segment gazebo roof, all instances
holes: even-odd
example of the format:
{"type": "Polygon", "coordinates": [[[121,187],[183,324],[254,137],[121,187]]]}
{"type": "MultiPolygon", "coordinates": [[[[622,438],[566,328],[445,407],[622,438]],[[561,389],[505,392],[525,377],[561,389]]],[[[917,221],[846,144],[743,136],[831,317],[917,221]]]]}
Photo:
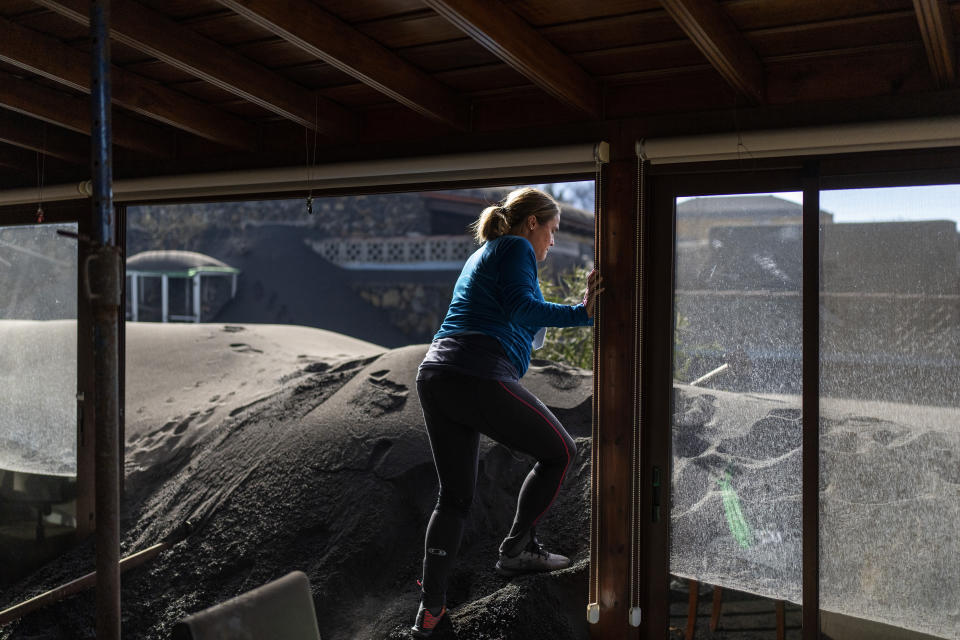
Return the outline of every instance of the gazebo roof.
{"type": "Polygon", "coordinates": [[[164,275],[176,277],[192,277],[199,273],[232,274],[240,271],[217,259],[207,255],[195,252],[178,250],[153,250],[139,253],[127,259],[127,272],[143,275],[164,275]]]}

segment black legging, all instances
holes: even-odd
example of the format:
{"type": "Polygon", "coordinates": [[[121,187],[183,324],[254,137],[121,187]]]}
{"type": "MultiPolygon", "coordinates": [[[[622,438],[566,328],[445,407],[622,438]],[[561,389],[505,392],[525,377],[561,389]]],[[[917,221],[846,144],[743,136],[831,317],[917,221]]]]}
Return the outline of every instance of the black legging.
{"type": "Polygon", "coordinates": [[[423,588],[425,604],[430,607],[440,606],[444,601],[448,574],[457,554],[465,520],[473,499],[477,476],[479,437],[481,433],[506,446],[534,457],[538,461],[526,478],[520,491],[513,526],[500,547],[501,552],[513,552],[551,505],[576,454],[576,444],[549,409],[518,382],[504,382],[451,373],[442,373],[418,382],[417,387],[440,484],[438,501],[427,528],[423,568],[423,588]]]}

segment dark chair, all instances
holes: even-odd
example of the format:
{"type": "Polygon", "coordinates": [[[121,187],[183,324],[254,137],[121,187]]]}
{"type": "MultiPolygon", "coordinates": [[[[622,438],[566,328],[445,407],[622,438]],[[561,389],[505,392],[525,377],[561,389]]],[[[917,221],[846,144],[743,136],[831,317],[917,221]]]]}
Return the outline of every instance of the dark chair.
{"type": "Polygon", "coordinates": [[[303,572],[295,571],[283,577],[227,601],[191,615],[176,624],[172,632],[172,640],[301,640],[320,640],[311,590],[307,576],[303,572]]]}

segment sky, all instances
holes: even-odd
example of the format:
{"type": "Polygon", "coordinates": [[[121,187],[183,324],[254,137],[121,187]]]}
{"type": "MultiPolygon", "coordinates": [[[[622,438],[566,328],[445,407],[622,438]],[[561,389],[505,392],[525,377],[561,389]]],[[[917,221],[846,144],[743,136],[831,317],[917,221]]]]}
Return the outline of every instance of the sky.
{"type": "MultiPolygon", "coordinates": [[[[821,209],[834,214],[835,223],[852,222],[943,220],[954,220],[960,232],[960,185],[925,186],[821,191],[821,209]]],[[[592,182],[575,182],[571,183],[556,183],[559,192],[566,192],[567,200],[576,200],[578,195],[584,200],[577,204],[592,210],[592,196],[582,193],[587,188],[592,187],[592,182]]],[[[771,195],[802,204],[802,192],[779,193],[755,195],[771,195]]]]}
{"type": "MultiPolygon", "coordinates": [[[[960,185],[925,186],[842,190],[822,190],[820,196],[820,208],[834,214],[834,223],[852,222],[944,220],[954,220],[960,231],[960,185]]],[[[771,195],[802,204],[802,193],[798,192],[757,195],[771,195]]]]}

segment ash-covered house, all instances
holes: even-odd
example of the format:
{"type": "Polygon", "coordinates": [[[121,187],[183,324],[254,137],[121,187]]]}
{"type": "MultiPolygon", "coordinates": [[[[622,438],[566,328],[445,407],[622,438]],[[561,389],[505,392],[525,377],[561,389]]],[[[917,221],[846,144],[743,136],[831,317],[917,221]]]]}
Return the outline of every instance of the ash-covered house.
{"type": "MultiPolygon", "coordinates": [[[[802,205],[771,195],[694,198],[677,203],[676,233],[675,302],[677,344],[674,377],[682,382],[690,382],[725,364],[729,368],[706,384],[711,387],[740,390],[761,388],[782,392],[797,392],[801,351],[801,233],[802,205]]],[[[832,215],[821,211],[822,224],[832,224],[832,215]]]]}
{"type": "MultiPolygon", "coordinates": [[[[462,264],[478,247],[468,227],[485,207],[502,199],[510,189],[453,190],[315,199],[308,214],[303,199],[270,201],[244,206],[210,205],[132,209],[128,240],[130,252],[164,249],[186,249],[217,257],[242,273],[233,292],[226,282],[228,296],[220,296],[202,321],[296,324],[331,330],[390,347],[430,341],[441,322],[462,264]],[[166,236],[147,233],[144,221],[159,214],[182,219],[183,224],[167,226],[166,236]],[[177,229],[193,228],[189,237],[177,229]]],[[[540,270],[550,278],[575,266],[593,266],[593,214],[562,203],[561,226],[555,244],[540,270]]],[[[181,297],[170,303],[190,317],[190,296],[173,287],[170,295],[181,297]]],[[[204,289],[212,293],[218,283],[211,281],[204,289]]],[[[159,305],[159,286],[154,286],[155,305],[159,305]]]]}
{"type": "MultiPolygon", "coordinates": [[[[410,340],[416,342],[429,341],[441,322],[451,295],[456,278],[465,261],[478,247],[468,227],[485,207],[501,199],[508,190],[482,189],[456,192],[423,192],[405,197],[408,213],[405,228],[376,228],[365,233],[305,240],[312,250],[329,262],[346,271],[345,277],[359,296],[385,313],[391,325],[396,327],[410,340]]],[[[576,267],[593,265],[593,215],[570,205],[562,204],[560,233],[540,271],[549,277],[576,267]]]]}
{"type": "MultiPolygon", "coordinates": [[[[931,402],[957,402],[957,389],[941,381],[960,378],[960,334],[941,329],[956,325],[960,316],[956,303],[960,270],[960,236],[953,221],[834,223],[832,213],[821,210],[823,252],[821,283],[821,390],[827,395],[854,379],[865,397],[931,402]]],[[[674,376],[687,383],[725,364],[729,367],[704,385],[727,390],[759,389],[779,393],[801,392],[802,315],[801,205],[776,196],[697,197],[677,204],[676,299],[677,353],[674,376]]]]}
{"type": "MultiPolygon", "coordinates": [[[[368,229],[364,232],[308,241],[313,249],[330,262],[347,269],[374,271],[431,271],[460,270],[465,260],[478,248],[468,228],[483,208],[496,202],[506,194],[506,190],[487,189],[456,192],[426,192],[415,194],[407,205],[409,211],[405,225],[399,228],[368,229]]],[[[562,204],[561,227],[556,244],[550,251],[550,268],[558,272],[593,261],[593,215],[568,204],[562,204]]],[[[386,197],[393,199],[403,198],[403,194],[386,197]]],[[[333,208],[342,203],[334,202],[333,208]]]]}

